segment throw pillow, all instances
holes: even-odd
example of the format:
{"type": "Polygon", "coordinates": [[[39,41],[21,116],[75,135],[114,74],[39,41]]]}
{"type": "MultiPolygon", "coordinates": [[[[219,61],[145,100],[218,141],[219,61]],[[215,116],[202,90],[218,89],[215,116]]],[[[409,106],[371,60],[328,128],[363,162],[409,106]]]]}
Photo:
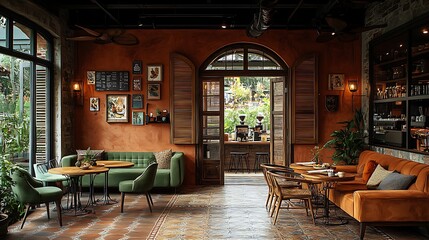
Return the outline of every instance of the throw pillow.
{"type": "Polygon", "coordinates": [[[416,176],[412,175],[407,175],[401,174],[397,172],[394,172],[390,174],[384,179],[383,179],[377,188],[379,190],[404,190],[408,189],[408,188],[416,178],[416,176]]]}
{"type": "Polygon", "coordinates": [[[370,161],[366,162],[365,166],[363,171],[362,178],[365,182],[368,182],[369,179],[375,170],[377,166],[378,165],[376,161],[372,160],[368,160],[370,161]]]}
{"type": "Polygon", "coordinates": [[[161,169],[169,169],[170,167],[170,162],[172,155],[172,151],[170,148],[169,150],[165,150],[160,152],[154,152],[154,155],[158,164],[158,168],[161,169]]]}
{"type": "Polygon", "coordinates": [[[375,170],[372,174],[367,183],[368,190],[369,189],[375,189],[380,183],[380,182],[390,174],[394,171],[389,171],[385,169],[380,165],[377,165],[376,169],[375,170]]]}
{"type": "MultiPolygon", "coordinates": [[[[104,150],[90,150],[91,152],[91,154],[98,154],[95,157],[96,160],[100,160],[103,159],[103,156],[102,156],[104,152],[104,150]]],[[[76,150],[77,154],[77,160],[79,161],[83,159],[85,155],[87,150],[76,150]]]]}

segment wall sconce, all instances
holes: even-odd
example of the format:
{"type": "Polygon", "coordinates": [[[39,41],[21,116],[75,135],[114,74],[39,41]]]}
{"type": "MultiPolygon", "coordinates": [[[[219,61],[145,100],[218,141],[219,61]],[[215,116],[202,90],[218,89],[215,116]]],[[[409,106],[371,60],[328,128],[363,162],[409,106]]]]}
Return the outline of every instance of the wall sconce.
{"type": "Polygon", "coordinates": [[[350,80],[348,81],[348,85],[350,92],[354,93],[355,92],[358,90],[358,80],[354,79],[355,80],[350,80]]]}
{"type": "Polygon", "coordinates": [[[367,96],[365,95],[354,95],[354,93],[358,91],[358,80],[356,79],[352,79],[348,81],[348,86],[349,90],[352,94],[352,111],[354,111],[354,96],[367,96]]]}
{"type": "Polygon", "coordinates": [[[75,104],[80,106],[83,105],[83,85],[81,81],[75,81],[77,82],[72,82],[73,100],[75,104]]]}

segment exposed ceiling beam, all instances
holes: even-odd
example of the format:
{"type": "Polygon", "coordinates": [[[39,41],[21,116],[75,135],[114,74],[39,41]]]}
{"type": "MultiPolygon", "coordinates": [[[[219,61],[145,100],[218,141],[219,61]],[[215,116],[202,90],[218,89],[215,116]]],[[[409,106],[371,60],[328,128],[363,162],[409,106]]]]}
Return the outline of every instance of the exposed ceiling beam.
{"type": "MultiPolygon", "coordinates": [[[[257,4],[106,4],[103,6],[107,9],[125,10],[130,9],[192,9],[206,9],[210,10],[215,9],[255,9],[257,6],[257,4]]],[[[91,9],[98,9],[98,7],[91,4],[64,4],[58,3],[60,7],[70,10],[91,9]]],[[[313,4],[303,3],[300,8],[307,9],[316,9],[324,6],[324,4],[313,4]]],[[[275,9],[296,9],[296,4],[278,4],[275,9]]]]}

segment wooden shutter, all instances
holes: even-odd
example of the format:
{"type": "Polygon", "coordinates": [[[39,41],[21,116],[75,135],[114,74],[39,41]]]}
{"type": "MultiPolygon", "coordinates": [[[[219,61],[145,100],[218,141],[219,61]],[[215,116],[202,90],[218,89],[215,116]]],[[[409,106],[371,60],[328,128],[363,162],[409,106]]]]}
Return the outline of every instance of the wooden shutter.
{"type": "Polygon", "coordinates": [[[292,143],[297,144],[315,144],[318,142],[317,117],[318,96],[317,63],[317,58],[315,55],[310,55],[298,60],[293,69],[292,96],[292,143]]]}
{"type": "Polygon", "coordinates": [[[36,134],[36,162],[41,162],[46,161],[48,156],[47,149],[48,139],[47,132],[47,108],[48,110],[47,91],[48,87],[47,80],[47,68],[37,65],[36,68],[36,77],[35,87],[36,89],[35,103],[36,134]]]}
{"type": "Polygon", "coordinates": [[[285,87],[284,78],[276,78],[271,80],[271,124],[270,139],[271,149],[270,147],[271,155],[271,162],[275,164],[284,166],[288,166],[289,164],[286,157],[286,139],[287,124],[285,124],[285,120],[287,119],[285,115],[285,99],[287,99],[287,95],[285,92],[285,87]]]}
{"type": "Polygon", "coordinates": [[[170,90],[171,98],[170,96],[171,116],[171,142],[174,144],[197,144],[196,135],[196,128],[195,89],[195,67],[191,61],[185,57],[174,52],[170,57],[170,67],[171,75],[170,90]]]}

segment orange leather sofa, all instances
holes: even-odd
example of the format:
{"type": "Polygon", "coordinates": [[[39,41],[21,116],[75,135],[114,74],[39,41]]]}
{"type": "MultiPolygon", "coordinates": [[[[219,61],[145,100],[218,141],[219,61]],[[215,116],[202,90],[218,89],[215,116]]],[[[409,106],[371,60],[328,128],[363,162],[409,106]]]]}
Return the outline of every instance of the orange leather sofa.
{"type": "Polygon", "coordinates": [[[364,239],[365,230],[367,225],[373,225],[377,226],[388,225],[423,225],[429,223],[429,165],[395,157],[367,150],[360,154],[358,165],[354,166],[337,166],[335,171],[343,171],[356,174],[356,177],[354,181],[338,183],[330,192],[330,200],[355,219],[360,222],[360,238],[364,239]],[[413,175],[417,176],[415,182],[406,190],[368,190],[366,186],[366,182],[362,179],[362,175],[366,162],[372,159],[389,171],[396,171],[402,174],[413,175]]]}

